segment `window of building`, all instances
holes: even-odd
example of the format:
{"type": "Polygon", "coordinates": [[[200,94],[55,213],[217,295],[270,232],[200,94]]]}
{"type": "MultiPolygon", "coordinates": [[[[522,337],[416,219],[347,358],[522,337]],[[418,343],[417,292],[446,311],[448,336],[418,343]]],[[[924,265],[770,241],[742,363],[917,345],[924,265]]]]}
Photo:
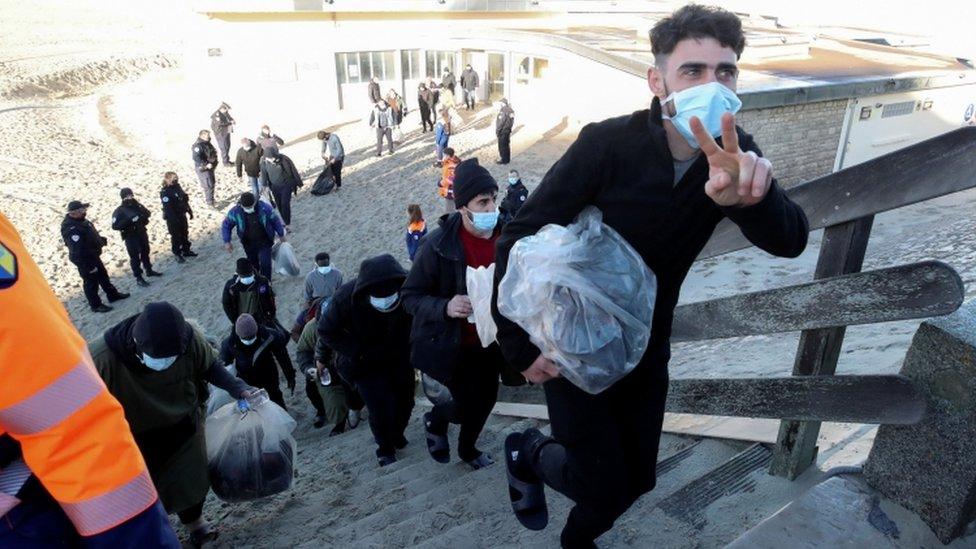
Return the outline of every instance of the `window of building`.
{"type": "Polygon", "coordinates": [[[525,56],[521,60],[517,67],[516,82],[520,84],[527,84],[532,79],[540,79],[545,77],[549,67],[549,63],[548,59],[542,58],[525,56]]]}
{"type": "Polygon", "coordinates": [[[391,50],[389,51],[358,52],[336,53],[336,71],[338,84],[343,84],[367,82],[374,76],[382,80],[392,80],[396,79],[395,52],[391,50]]]}
{"type": "Polygon", "coordinates": [[[549,64],[548,60],[543,58],[533,58],[533,78],[539,79],[544,78],[547,72],[548,72],[549,64]]]}
{"type": "Polygon", "coordinates": [[[404,79],[421,79],[420,50],[401,50],[401,69],[404,79]]]}
{"type": "Polygon", "coordinates": [[[445,51],[427,50],[426,55],[427,66],[426,69],[426,76],[438,78],[442,76],[444,68],[450,68],[454,72],[456,65],[456,52],[450,51],[445,51]]]}

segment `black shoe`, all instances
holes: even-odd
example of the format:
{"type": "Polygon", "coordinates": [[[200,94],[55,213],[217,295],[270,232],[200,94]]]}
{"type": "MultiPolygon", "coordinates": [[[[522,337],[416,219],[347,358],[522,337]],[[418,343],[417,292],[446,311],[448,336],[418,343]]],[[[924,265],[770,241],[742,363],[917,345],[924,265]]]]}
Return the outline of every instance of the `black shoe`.
{"type": "Polygon", "coordinates": [[[103,304],[99,304],[99,305],[91,307],[91,311],[99,313],[104,313],[109,312],[113,310],[113,307],[108,306],[103,304]]]}
{"type": "Polygon", "coordinates": [[[346,421],[342,420],[330,431],[329,437],[337,436],[344,433],[346,428],[346,421]]]}
{"type": "Polygon", "coordinates": [[[315,429],[319,429],[324,427],[326,423],[326,419],[325,417],[321,415],[317,415],[314,421],[313,426],[315,429]]]}
{"type": "Polygon", "coordinates": [[[380,467],[384,467],[392,464],[397,462],[397,458],[393,455],[389,455],[387,456],[379,456],[378,459],[380,467]]]}
{"type": "Polygon", "coordinates": [[[117,293],[108,297],[108,301],[111,303],[130,297],[130,293],[121,292],[117,292],[117,293]]]}
{"type": "Polygon", "coordinates": [[[543,482],[532,470],[530,463],[535,453],[540,450],[543,444],[551,440],[536,429],[529,429],[522,433],[510,433],[505,441],[506,464],[511,508],[518,521],[525,527],[531,530],[543,530],[548,523],[548,511],[543,482]]]}
{"type": "Polygon", "coordinates": [[[150,283],[140,276],[141,277],[136,277],[136,284],[141,287],[146,287],[150,286],[150,283]]]}
{"type": "Polygon", "coordinates": [[[187,250],[183,255],[183,256],[188,257],[197,257],[198,255],[197,253],[190,250],[187,250]]]}
{"type": "Polygon", "coordinates": [[[379,157],[383,156],[382,155],[382,153],[378,153],[374,156],[379,157]]]}
{"type": "Polygon", "coordinates": [[[152,277],[158,277],[162,276],[163,273],[154,270],[150,268],[146,270],[146,275],[152,277]]]}
{"type": "Polygon", "coordinates": [[[178,263],[182,264],[186,262],[185,258],[184,257],[180,255],[176,255],[175,257],[177,262],[178,263]]]}

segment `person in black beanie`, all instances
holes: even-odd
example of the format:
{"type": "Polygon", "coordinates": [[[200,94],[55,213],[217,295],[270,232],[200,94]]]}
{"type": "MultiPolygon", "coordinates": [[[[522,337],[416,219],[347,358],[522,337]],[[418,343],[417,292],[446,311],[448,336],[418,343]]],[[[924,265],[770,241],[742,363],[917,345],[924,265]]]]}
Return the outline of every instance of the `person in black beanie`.
{"type": "Polygon", "coordinates": [[[457,211],[440,217],[438,227],[424,238],[402,290],[403,306],[413,315],[412,356],[413,366],[448,387],[453,397],[453,403],[436,405],[424,418],[428,450],[434,460],[445,464],[451,459],[447,431],[449,422],[460,423],[457,455],[476,470],[492,464],[493,458],[477,449],[476,442],[497,399],[498,380],[501,373],[506,384],[521,385],[525,380],[507,368],[496,343],[482,348],[475,326],[469,319],[473,313],[465,282],[467,268],[489,267],[495,260],[495,241],[499,235],[497,199],[498,185],[486,169],[475,158],[461,162],[455,171],[454,198],[457,211]]]}
{"type": "Polygon", "coordinates": [[[136,280],[137,285],[145,287],[150,285],[143,277],[143,269],[145,274],[151,277],[161,276],[161,272],[153,271],[150,258],[150,249],[147,228],[150,215],[150,211],[135,199],[133,191],[129,188],[124,188],[119,191],[123,203],[114,211],[112,219],[112,228],[120,232],[129,256],[131,270],[136,280]]]}

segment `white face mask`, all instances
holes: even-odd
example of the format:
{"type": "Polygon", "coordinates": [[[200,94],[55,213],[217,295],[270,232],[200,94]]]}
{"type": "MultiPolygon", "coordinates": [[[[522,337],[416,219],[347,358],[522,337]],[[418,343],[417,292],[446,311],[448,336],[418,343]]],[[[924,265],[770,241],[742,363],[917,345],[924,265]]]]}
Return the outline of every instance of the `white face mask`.
{"type": "Polygon", "coordinates": [[[155,358],[143,353],[142,352],[140,359],[145,366],[155,371],[162,371],[167,369],[177,360],[178,356],[155,358]]]}
{"type": "Polygon", "coordinates": [[[398,292],[385,297],[377,297],[371,296],[369,297],[370,303],[375,309],[381,312],[388,312],[393,309],[397,302],[399,296],[398,292]]]}
{"type": "Polygon", "coordinates": [[[318,272],[324,275],[329,273],[330,271],[331,273],[332,267],[330,266],[318,266],[317,269],[318,272]]]}
{"type": "Polygon", "coordinates": [[[257,338],[256,335],[255,337],[248,339],[240,338],[241,342],[245,345],[248,346],[252,345],[256,342],[257,338]]]}
{"type": "Polygon", "coordinates": [[[243,284],[248,285],[252,284],[255,280],[255,276],[253,275],[245,277],[239,275],[238,277],[239,281],[243,284]]]}
{"type": "Polygon", "coordinates": [[[245,145],[243,145],[243,149],[246,151],[250,151],[253,147],[249,144],[245,145]]]}
{"type": "Polygon", "coordinates": [[[249,214],[254,213],[255,209],[252,205],[252,207],[246,207],[242,206],[242,208],[244,212],[249,214]]]}

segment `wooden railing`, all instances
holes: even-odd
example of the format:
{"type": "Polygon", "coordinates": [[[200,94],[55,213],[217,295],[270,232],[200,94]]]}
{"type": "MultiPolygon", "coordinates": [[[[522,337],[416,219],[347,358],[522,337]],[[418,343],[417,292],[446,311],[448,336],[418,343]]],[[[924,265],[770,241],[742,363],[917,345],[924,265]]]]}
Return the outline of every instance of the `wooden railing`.
{"type": "MultiPolygon", "coordinates": [[[[813,282],[679,306],[675,311],[672,340],[678,342],[801,331],[792,377],[748,379],[672,379],[666,411],[723,416],[774,418],[782,420],[770,472],[793,480],[814,462],[817,454],[816,443],[822,421],[886,424],[909,424],[921,421],[926,403],[913,383],[901,376],[834,376],[846,326],[939,316],[954,312],[962,303],[965,289],[957,273],[945,263],[930,261],[861,272],[875,214],[976,187],[976,128],[967,126],[787,190],[788,195],[807,212],[811,230],[825,229],[813,282]]],[[[733,223],[723,220],[698,259],[720,256],[752,246],[733,223]]],[[[530,391],[525,395],[530,402],[543,402],[541,391],[530,391]]]]}

